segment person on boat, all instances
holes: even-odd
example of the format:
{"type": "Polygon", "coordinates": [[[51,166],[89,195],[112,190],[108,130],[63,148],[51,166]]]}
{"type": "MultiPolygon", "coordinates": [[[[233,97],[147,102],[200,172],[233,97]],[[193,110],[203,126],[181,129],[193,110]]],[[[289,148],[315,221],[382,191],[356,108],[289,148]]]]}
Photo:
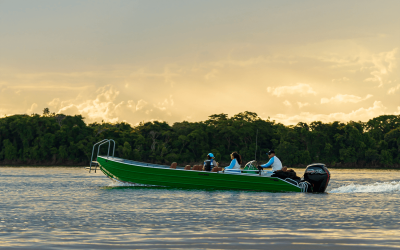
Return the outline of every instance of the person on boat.
{"type": "Polygon", "coordinates": [[[210,152],[207,156],[207,160],[205,162],[204,160],[203,171],[211,171],[215,165],[217,168],[218,164],[215,160],[214,157],[215,156],[211,153],[210,152]]]}
{"type": "Polygon", "coordinates": [[[270,159],[267,163],[263,165],[259,165],[258,168],[260,170],[262,170],[267,167],[272,167],[272,170],[275,171],[282,170],[282,164],[278,157],[276,157],[274,150],[270,150],[267,154],[270,159]]]}
{"type": "Polygon", "coordinates": [[[231,155],[231,158],[232,160],[229,166],[224,169],[227,170],[230,172],[236,172],[241,173],[240,165],[242,162],[241,157],[237,152],[233,152],[231,155]]]}

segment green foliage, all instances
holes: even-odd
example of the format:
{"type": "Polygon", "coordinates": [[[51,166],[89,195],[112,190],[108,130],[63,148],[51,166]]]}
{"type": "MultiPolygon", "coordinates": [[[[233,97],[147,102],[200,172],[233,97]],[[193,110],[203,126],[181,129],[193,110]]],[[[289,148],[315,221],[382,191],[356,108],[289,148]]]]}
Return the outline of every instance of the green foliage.
{"type": "MultiPolygon", "coordinates": [[[[261,119],[256,113],[244,112],[230,117],[226,114],[216,114],[201,122],[177,122],[172,125],[158,121],[142,123],[134,127],[126,123],[99,123],[85,124],[83,116],[68,116],[60,114],[56,115],[46,108],[41,115],[17,115],[0,118],[0,160],[7,163],[54,162],[60,164],[66,161],[78,163],[89,162],[94,143],[106,138],[114,139],[116,143],[116,156],[145,162],[164,163],[178,162],[185,163],[202,161],[211,151],[219,162],[230,162],[230,153],[236,151],[241,154],[244,162],[253,160],[256,154],[257,159],[264,162],[268,160],[266,152],[273,148],[284,165],[310,164],[314,162],[333,163],[355,163],[360,162],[385,165],[400,164],[400,116],[386,115],[374,118],[367,122],[325,123],[318,121],[309,124],[299,123],[294,126],[285,126],[274,121],[261,119]],[[256,151],[256,133],[258,134],[256,151]]],[[[102,146],[100,154],[107,154],[108,146],[102,146]]]]}
{"type": "Polygon", "coordinates": [[[393,163],[393,160],[392,155],[389,150],[383,150],[381,151],[380,160],[383,164],[388,165],[393,163]]]}
{"type": "Polygon", "coordinates": [[[59,158],[63,160],[67,159],[68,155],[67,148],[65,145],[61,145],[59,148],[59,158]]]}
{"type": "Polygon", "coordinates": [[[15,146],[8,140],[10,139],[7,139],[3,141],[4,149],[4,153],[6,161],[7,160],[13,160],[17,158],[17,150],[15,146]]]}
{"type": "Polygon", "coordinates": [[[126,158],[131,158],[132,154],[132,149],[131,145],[127,142],[125,142],[122,149],[123,157],[126,158]]]}

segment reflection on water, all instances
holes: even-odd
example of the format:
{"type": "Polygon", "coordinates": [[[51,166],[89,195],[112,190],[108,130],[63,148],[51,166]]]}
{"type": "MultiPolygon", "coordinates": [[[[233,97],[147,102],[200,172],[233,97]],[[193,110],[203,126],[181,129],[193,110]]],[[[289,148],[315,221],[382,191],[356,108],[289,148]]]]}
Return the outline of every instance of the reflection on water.
{"type": "Polygon", "coordinates": [[[239,191],[214,191],[174,189],[157,187],[129,186],[113,182],[100,173],[90,174],[79,168],[0,168],[0,246],[5,249],[35,248],[40,249],[169,249],[203,249],[207,248],[218,249],[356,249],[364,248],[391,249],[400,247],[400,221],[399,216],[400,186],[400,171],[346,170],[331,170],[332,178],[327,194],[249,192],[239,191]]]}

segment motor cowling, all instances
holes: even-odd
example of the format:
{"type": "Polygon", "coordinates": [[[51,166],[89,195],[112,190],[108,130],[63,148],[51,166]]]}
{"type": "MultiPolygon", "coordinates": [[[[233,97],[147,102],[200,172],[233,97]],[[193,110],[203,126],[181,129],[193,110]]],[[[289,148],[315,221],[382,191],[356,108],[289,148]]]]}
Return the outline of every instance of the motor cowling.
{"type": "Polygon", "coordinates": [[[314,164],[308,165],[305,171],[304,176],[304,181],[305,181],[309,182],[312,186],[313,191],[311,192],[325,192],[326,189],[328,185],[330,178],[330,173],[328,169],[326,168],[325,164],[319,163],[314,164]]]}

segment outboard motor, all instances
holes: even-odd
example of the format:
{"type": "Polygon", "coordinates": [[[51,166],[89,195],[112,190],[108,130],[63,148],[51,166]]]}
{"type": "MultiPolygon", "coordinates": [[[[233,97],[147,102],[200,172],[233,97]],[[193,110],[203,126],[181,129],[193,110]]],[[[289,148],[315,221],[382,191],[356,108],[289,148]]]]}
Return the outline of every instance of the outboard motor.
{"type": "Polygon", "coordinates": [[[320,163],[316,163],[314,164],[308,165],[305,171],[304,176],[304,181],[309,182],[312,186],[312,192],[325,192],[326,189],[328,185],[330,178],[330,173],[328,169],[326,168],[325,164],[320,163]]]}

